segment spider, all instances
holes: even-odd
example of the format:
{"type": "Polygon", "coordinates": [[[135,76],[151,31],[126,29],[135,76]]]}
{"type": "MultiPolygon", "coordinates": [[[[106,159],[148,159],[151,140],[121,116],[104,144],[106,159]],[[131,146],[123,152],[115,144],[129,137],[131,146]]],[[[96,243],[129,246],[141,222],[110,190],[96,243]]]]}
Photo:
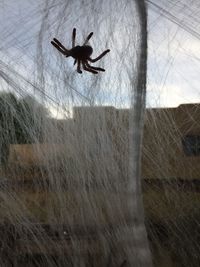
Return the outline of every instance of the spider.
{"type": "Polygon", "coordinates": [[[90,73],[97,74],[99,70],[100,71],[105,71],[105,69],[89,65],[88,61],[93,63],[99,60],[104,56],[111,50],[108,49],[106,50],[97,57],[98,58],[93,59],[90,57],[93,51],[93,48],[87,44],[93,34],[93,32],[90,33],[87,37],[85,41],[82,46],[77,45],[75,47],[76,30],[74,27],[72,34],[72,48],[69,50],[64,47],[56,38],[53,38],[53,41],[51,41],[51,44],[60,52],[67,57],[72,57],[76,60],[74,60],[74,66],[77,62],[77,71],[78,73],[82,73],[81,68],[81,64],[85,71],[92,72],[90,73]]]}

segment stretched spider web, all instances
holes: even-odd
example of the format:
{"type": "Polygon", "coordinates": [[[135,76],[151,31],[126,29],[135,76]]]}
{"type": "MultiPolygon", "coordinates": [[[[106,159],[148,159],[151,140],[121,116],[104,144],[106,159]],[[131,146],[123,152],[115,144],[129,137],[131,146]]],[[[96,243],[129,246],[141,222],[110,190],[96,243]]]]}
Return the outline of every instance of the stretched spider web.
{"type": "MultiPolygon", "coordinates": [[[[32,120],[22,122],[21,112],[8,97],[5,102],[11,109],[9,129],[12,133],[12,143],[9,139],[9,153],[7,161],[1,168],[2,176],[5,176],[6,184],[2,178],[1,203],[1,222],[9,226],[8,234],[13,242],[9,243],[5,237],[1,261],[1,266],[9,266],[9,261],[37,266],[151,266],[151,261],[145,231],[140,188],[140,148],[142,133],[143,114],[145,102],[145,73],[141,74],[141,57],[145,36],[142,38],[142,18],[136,1],[78,1],[50,0],[24,1],[18,2],[10,0],[0,2],[1,7],[0,16],[1,27],[0,66],[1,90],[15,95],[18,100],[28,95],[35,98],[38,104],[33,105],[33,113],[41,105],[47,109],[49,115],[44,117],[40,124],[43,134],[42,142],[32,127],[32,123],[39,120],[37,116],[32,120]],[[96,75],[83,71],[82,75],[78,74],[71,58],[66,58],[53,47],[50,42],[55,37],[70,50],[72,42],[72,30],[75,26],[77,30],[76,44],[81,46],[89,32],[95,32],[89,43],[93,49],[92,57],[96,57],[106,49],[111,49],[109,53],[93,65],[104,68],[107,72],[96,75]],[[32,139],[28,144],[19,144],[16,129],[16,122],[22,125],[32,139]],[[16,252],[20,249],[21,254],[16,252]]],[[[3,112],[5,121],[8,113],[3,112]]]]}

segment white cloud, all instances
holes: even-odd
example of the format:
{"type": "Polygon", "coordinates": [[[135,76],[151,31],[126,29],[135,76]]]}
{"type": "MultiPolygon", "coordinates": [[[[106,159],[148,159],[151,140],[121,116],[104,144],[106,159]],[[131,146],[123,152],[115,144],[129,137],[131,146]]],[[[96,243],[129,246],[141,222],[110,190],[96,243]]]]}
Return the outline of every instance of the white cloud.
{"type": "Polygon", "coordinates": [[[59,119],[65,119],[71,117],[72,117],[72,109],[68,107],[67,108],[63,106],[55,106],[55,107],[51,105],[49,105],[48,108],[49,111],[51,116],[54,118],[59,119]]]}
{"type": "Polygon", "coordinates": [[[199,41],[175,25],[160,17],[149,31],[149,52],[148,69],[147,102],[148,106],[169,107],[177,106],[183,103],[200,103],[200,56],[199,41]]]}

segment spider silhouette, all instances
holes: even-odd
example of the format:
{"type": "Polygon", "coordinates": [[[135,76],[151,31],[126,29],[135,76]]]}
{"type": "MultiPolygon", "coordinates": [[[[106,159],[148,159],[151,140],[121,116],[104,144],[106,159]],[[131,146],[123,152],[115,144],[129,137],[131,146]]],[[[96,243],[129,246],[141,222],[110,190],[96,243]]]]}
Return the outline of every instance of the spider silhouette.
{"type": "Polygon", "coordinates": [[[85,41],[82,46],[77,45],[76,47],[75,44],[76,34],[76,30],[74,27],[72,34],[72,47],[70,50],[65,48],[56,38],[53,38],[53,41],[51,41],[51,44],[60,52],[65,56],[68,57],[72,57],[75,59],[74,64],[74,66],[77,62],[77,71],[78,73],[82,73],[81,68],[81,64],[85,71],[92,72],[90,73],[97,74],[99,70],[100,71],[105,71],[105,69],[89,65],[88,61],[93,63],[99,60],[104,56],[111,50],[107,49],[97,57],[93,59],[90,57],[93,51],[93,48],[89,45],[87,45],[88,41],[89,41],[93,34],[93,32],[90,33],[87,37],[85,41]]]}

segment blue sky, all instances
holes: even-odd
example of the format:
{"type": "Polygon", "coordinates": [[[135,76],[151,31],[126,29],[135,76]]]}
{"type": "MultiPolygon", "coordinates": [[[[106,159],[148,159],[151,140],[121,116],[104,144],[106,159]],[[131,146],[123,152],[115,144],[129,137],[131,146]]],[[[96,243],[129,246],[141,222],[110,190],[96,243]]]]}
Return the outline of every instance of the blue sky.
{"type": "MultiPolygon", "coordinates": [[[[188,33],[156,12],[149,10],[149,19],[148,66],[147,99],[147,107],[172,107],[177,106],[182,103],[196,103],[200,102],[200,90],[199,85],[200,73],[200,63],[199,40],[188,33]]],[[[37,69],[33,66],[40,56],[35,54],[36,38],[38,38],[38,31],[40,19],[43,14],[41,13],[44,8],[44,1],[7,0],[0,2],[0,59],[8,64],[14,70],[26,76],[30,75],[31,82],[35,82],[37,74],[37,69]]],[[[63,110],[65,101],[69,105],[71,104],[69,100],[70,90],[66,93],[66,89],[62,85],[60,89],[58,84],[52,84],[51,79],[57,78],[66,80],[68,87],[76,90],[79,86],[80,82],[84,83],[83,89],[80,93],[86,96],[85,99],[80,96],[77,103],[81,105],[86,101],[86,97],[97,96],[101,100],[103,104],[110,105],[122,101],[125,107],[128,96],[127,92],[124,88],[129,86],[128,82],[124,82],[128,78],[128,74],[123,73],[123,65],[127,67],[128,59],[123,59],[120,64],[120,58],[117,58],[114,52],[98,64],[105,64],[106,72],[98,82],[91,76],[85,75],[86,78],[78,76],[71,61],[66,62],[64,58],[58,56],[52,48],[48,46],[48,61],[50,57],[56,62],[58,68],[62,65],[63,74],[59,73],[59,70],[55,68],[55,72],[49,61],[44,62],[46,63],[47,77],[44,92],[55,101],[48,101],[54,115],[59,103],[59,110],[63,110]],[[123,79],[124,86],[115,89],[119,91],[114,100],[110,87],[115,88],[116,84],[113,74],[114,65],[110,65],[112,61],[119,61],[120,65],[116,65],[116,69],[123,79]],[[103,78],[104,80],[104,89],[100,92],[98,88],[91,92],[88,88],[97,82],[100,86],[103,78]],[[112,84],[106,88],[106,83],[112,84]],[[127,97],[122,97],[122,95],[127,95],[127,97]]],[[[97,27],[91,44],[96,46],[97,52],[109,47],[109,38],[106,45],[98,38],[98,27],[97,27]],[[97,49],[97,44],[101,46],[97,49]]],[[[53,26],[56,20],[52,20],[52,25],[45,25],[53,28],[45,37],[48,44],[55,32],[56,27],[53,26]]],[[[121,39],[123,34],[123,29],[117,29],[116,38],[121,39]]],[[[28,87],[26,82],[21,81],[22,87],[25,93],[28,87]]],[[[71,34],[71,28],[65,32],[66,36],[71,34]]],[[[82,32],[78,31],[78,36],[79,40],[82,38],[82,32]]],[[[34,92],[39,98],[41,95],[36,89],[34,92]]],[[[10,77],[15,77],[15,73],[10,72],[10,77]]],[[[69,22],[73,24],[72,17],[69,22]]],[[[87,33],[86,29],[83,35],[85,36],[87,33]]],[[[7,89],[5,84],[2,89],[7,89]]],[[[39,89],[42,84],[38,84],[39,89]]],[[[67,37],[63,38],[68,41],[67,37]]],[[[58,30],[58,35],[61,36],[58,30]]],[[[120,48],[120,41],[118,45],[120,48]]]]}
{"type": "MultiPolygon", "coordinates": [[[[165,106],[169,107],[173,106],[177,106],[182,103],[200,103],[200,60],[199,39],[188,33],[179,26],[178,26],[159,14],[150,10],[149,13],[149,51],[148,74],[148,106],[165,106]]],[[[193,29],[195,29],[195,19],[194,17],[193,29]]],[[[192,18],[188,21],[188,25],[191,24],[192,18]]],[[[179,20],[184,24],[183,17],[179,20]]],[[[194,14],[198,14],[198,8],[194,14]]],[[[184,16],[184,12],[180,15],[184,16]]]]}

